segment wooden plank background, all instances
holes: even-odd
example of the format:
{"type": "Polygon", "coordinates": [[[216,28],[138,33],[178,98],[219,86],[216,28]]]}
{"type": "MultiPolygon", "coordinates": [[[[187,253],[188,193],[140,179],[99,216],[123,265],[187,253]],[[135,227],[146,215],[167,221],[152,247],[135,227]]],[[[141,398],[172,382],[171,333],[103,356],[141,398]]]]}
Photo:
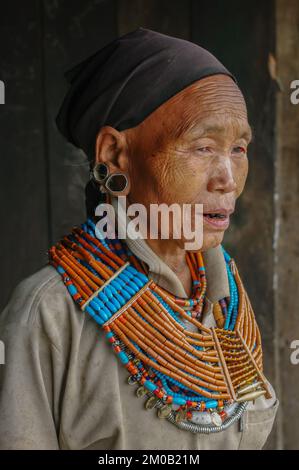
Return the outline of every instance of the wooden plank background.
{"type": "Polygon", "coordinates": [[[277,73],[282,87],[277,97],[277,135],[276,182],[275,194],[276,206],[275,217],[276,221],[275,240],[275,311],[276,317],[275,326],[276,353],[275,362],[277,369],[279,391],[281,403],[279,422],[280,447],[288,449],[299,449],[299,428],[298,424],[299,408],[298,396],[299,382],[299,365],[292,365],[290,359],[290,345],[292,341],[299,339],[299,310],[296,300],[299,284],[299,227],[298,223],[299,187],[299,105],[292,104],[290,100],[290,83],[294,80],[299,80],[299,8],[298,1],[294,0],[284,1],[278,0],[276,8],[277,26],[276,48],[277,52],[277,73]]]}
{"type": "Polygon", "coordinates": [[[250,120],[256,136],[249,152],[250,170],[245,192],[238,201],[233,223],[225,238],[225,246],[236,260],[247,288],[262,330],[265,355],[265,373],[280,395],[282,408],[266,448],[299,448],[299,421],[291,418],[298,415],[298,403],[295,390],[299,385],[299,367],[291,366],[289,360],[289,341],[299,336],[296,310],[293,306],[293,293],[298,285],[298,220],[295,225],[291,214],[298,212],[298,111],[288,103],[286,94],[279,91],[268,70],[269,53],[276,54],[282,80],[286,87],[289,79],[299,79],[299,48],[298,44],[299,6],[296,0],[237,1],[175,0],[95,0],[78,1],[27,0],[26,4],[12,0],[1,5],[0,30],[0,79],[6,84],[6,104],[0,106],[1,192],[1,279],[0,308],[4,306],[17,282],[38,269],[47,262],[46,249],[73,225],[85,219],[84,187],[88,177],[88,168],[84,155],[65,142],[56,129],[54,120],[66,89],[63,72],[119,35],[141,26],[193,41],[210,50],[236,75],[247,101],[250,120]],[[277,232],[278,219],[284,229],[277,232]]]}

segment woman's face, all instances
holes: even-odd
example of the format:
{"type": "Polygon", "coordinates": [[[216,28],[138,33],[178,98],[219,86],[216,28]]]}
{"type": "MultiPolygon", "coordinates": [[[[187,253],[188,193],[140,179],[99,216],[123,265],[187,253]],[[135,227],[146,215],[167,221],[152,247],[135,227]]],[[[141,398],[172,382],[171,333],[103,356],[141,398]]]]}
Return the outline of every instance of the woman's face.
{"type": "MultiPolygon", "coordinates": [[[[229,213],[234,211],[236,200],[243,190],[248,171],[247,147],[251,138],[251,131],[248,122],[245,102],[240,90],[230,77],[223,75],[215,75],[196,82],[166,102],[156,110],[138,126],[125,132],[128,138],[129,160],[129,170],[131,189],[128,198],[130,203],[138,202],[144,204],[148,210],[151,203],[203,204],[203,251],[220,244],[229,223],[229,213]],[[223,212],[225,217],[212,217],[215,211],[223,212]],[[178,127],[184,128],[177,132],[178,127]]],[[[182,246],[186,240],[182,238],[176,242],[182,246]]]]}

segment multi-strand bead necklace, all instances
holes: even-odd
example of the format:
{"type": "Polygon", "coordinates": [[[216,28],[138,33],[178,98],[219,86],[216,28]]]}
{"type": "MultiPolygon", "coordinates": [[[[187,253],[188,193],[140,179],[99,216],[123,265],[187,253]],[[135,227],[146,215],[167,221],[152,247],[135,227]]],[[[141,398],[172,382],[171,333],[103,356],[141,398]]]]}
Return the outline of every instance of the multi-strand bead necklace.
{"type": "Polygon", "coordinates": [[[261,338],[251,305],[234,262],[224,250],[231,295],[213,304],[213,312],[217,328],[208,328],[200,322],[204,304],[207,284],[203,259],[200,252],[188,253],[186,257],[193,281],[193,291],[190,300],[177,297],[148,278],[145,265],[131,252],[123,240],[97,238],[97,230],[93,221],[89,219],[79,227],[75,227],[72,232],[49,250],[49,261],[58,270],[70,294],[81,309],[92,317],[103,330],[115,353],[129,373],[128,383],[138,386],[136,393],[138,397],[146,396],[146,409],[157,408],[159,417],[167,419],[181,429],[207,433],[223,431],[242,415],[248,401],[263,395],[271,397],[262,371],[262,357],[261,338]],[[186,321],[196,326],[198,331],[191,331],[186,326],[186,321]]]}

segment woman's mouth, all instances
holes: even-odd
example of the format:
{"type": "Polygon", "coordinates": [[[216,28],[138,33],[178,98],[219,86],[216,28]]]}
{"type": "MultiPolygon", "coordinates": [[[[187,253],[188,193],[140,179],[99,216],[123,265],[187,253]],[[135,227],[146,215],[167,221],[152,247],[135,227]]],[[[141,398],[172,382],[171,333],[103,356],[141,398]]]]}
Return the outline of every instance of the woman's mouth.
{"type": "Polygon", "coordinates": [[[230,217],[229,214],[213,213],[206,213],[208,214],[203,214],[203,218],[205,222],[214,227],[221,229],[226,229],[229,225],[230,221],[230,217]]]}

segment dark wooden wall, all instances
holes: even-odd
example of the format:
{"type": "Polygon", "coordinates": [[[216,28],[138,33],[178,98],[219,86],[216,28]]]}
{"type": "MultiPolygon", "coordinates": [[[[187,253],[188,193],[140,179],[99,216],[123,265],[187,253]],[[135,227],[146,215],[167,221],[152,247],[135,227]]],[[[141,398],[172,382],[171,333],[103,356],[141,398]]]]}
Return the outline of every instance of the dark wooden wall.
{"type": "Polygon", "coordinates": [[[279,446],[292,449],[299,449],[299,428],[298,424],[299,408],[298,394],[299,388],[299,365],[292,364],[290,360],[290,346],[293,340],[299,340],[299,313],[296,300],[299,286],[299,226],[298,222],[299,206],[299,104],[295,105],[290,102],[290,81],[299,80],[299,5],[297,0],[289,0],[286,5],[283,0],[277,0],[276,10],[277,24],[276,46],[277,68],[277,73],[281,88],[277,96],[277,130],[276,139],[277,143],[275,199],[275,234],[274,238],[275,284],[274,308],[275,314],[275,336],[276,352],[275,363],[277,368],[278,386],[281,403],[278,434],[280,438],[279,446]]]}
{"type": "MultiPolygon", "coordinates": [[[[281,376],[279,366],[280,350],[277,344],[279,315],[276,309],[284,305],[276,302],[275,278],[275,248],[274,243],[276,208],[275,204],[276,156],[277,87],[268,70],[269,53],[275,54],[277,19],[274,0],[259,1],[181,0],[54,0],[28,0],[24,2],[11,0],[1,4],[0,28],[0,78],[6,84],[6,104],[0,106],[1,198],[0,214],[1,226],[1,280],[0,307],[5,304],[13,288],[18,281],[41,267],[47,260],[46,249],[74,224],[82,221],[85,216],[83,189],[89,173],[85,157],[64,141],[55,128],[54,119],[66,89],[63,72],[116,37],[140,26],[146,27],[193,41],[210,50],[236,75],[246,98],[255,138],[250,151],[250,171],[246,189],[238,202],[233,224],[225,239],[225,246],[236,260],[246,285],[262,330],[265,355],[265,373],[275,387],[286,394],[287,399],[294,402],[294,411],[298,411],[295,390],[286,391],[286,384],[281,389],[281,376]]],[[[268,442],[268,448],[295,448],[299,433],[299,419],[292,423],[292,432],[287,420],[280,417],[268,442]]],[[[289,4],[298,12],[298,7],[293,0],[288,0],[289,4]]],[[[287,181],[281,184],[281,191],[287,191],[287,181]]],[[[292,329],[293,318],[283,327],[292,329]]],[[[285,36],[289,19],[284,19],[285,36]]],[[[293,412],[285,403],[288,417],[293,412]]],[[[298,372],[293,385],[299,384],[298,372]]],[[[288,251],[284,243],[279,249],[288,251]]],[[[286,10],[280,5],[280,15],[286,10]]],[[[281,279],[287,273],[280,271],[281,279]]]]}

